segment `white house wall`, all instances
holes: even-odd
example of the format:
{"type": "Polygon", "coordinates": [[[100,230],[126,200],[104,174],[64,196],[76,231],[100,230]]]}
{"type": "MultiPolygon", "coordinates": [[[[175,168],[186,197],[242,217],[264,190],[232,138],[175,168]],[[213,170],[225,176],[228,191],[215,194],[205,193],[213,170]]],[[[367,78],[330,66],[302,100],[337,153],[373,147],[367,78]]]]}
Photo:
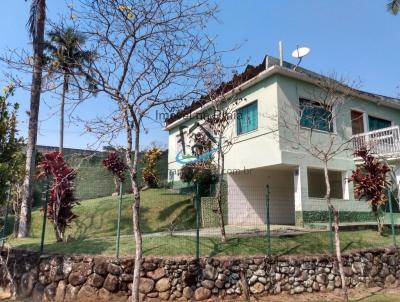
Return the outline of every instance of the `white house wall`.
{"type": "MultiPolygon", "coordinates": [[[[313,167],[323,167],[322,163],[308,154],[300,147],[296,144],[296,140],[290,139],[293,134],[297,136],[297,132],[290,127],[286,127],[285,119],[290,119],[291,116],[298,116],[299,106],[299,99],[304,98],[312,100],[312,96],[315,95],[316,86],[284,76],[277,75],[279,114],[279,138],[280,149],[282,152],[282,163],[287,164],[292,164],[299,163],[300,157],[302,162],[307,161],[307,165],[313,167]]],[[[383,118],[392,121],[392,125],[400,125],[400,111],[389,107],[381,106],[377,104],[363,99],[352,97],[348,97],[343,104],[338,110],[335,123],[335,131],[337,135],[336,146],[348,140],[352,137],[351,116],[351,110],[356,110],[372,116],[383,118]]],[[[337,155],[331,163],[331,168],[338,170],[346,170],[355,168],[352,150],[348,150],[337,155]]],[[[322,132],[314,131],[313,137],[313,141],[321,147],[324,143],[328,144],[328,134],[322,132]]],[[[304,134],[310,130],[304,129],[302,131],[304,134]]],[[[303,137],[309,139],[306,133],[303,137]]],[[[302,143],[307,146],[307,141],[302,143]]],[[[365,131],[368,131],[366,124],[365,131]]]]}
{"type": "MultiPolygon", "coordinates": [[[[293,114],[297,114],[299,97],[311,98],[310,91],[314,88],[310,84],[281,75],[275,75],[243,91],[240,96],[245,99],[238,104],[237,108],[258,100],[258,129],[242,135],[236,135],[236,120],[232,120],[231,129],[226,132],[227,137],[233,137],[233,147],[226,153],[225,164],[226,170],[247,169],[283,164],[297,165],[301,163],[307,166],[318,168],[322,167],[322,163],[308,154],[289,139],[284,139],[290,136],[293,131],[285,129],[282,125],[282,120],[293,114]],[[279,132],[276,131],[279,124],[279,132]]],[[[361,111],[371,115],[391,120],[395,126],[400,124],[400,112],[394,109],[378,105],[369,101],[353,98],[347,100],[340,111],[336,123],[336,129],[339,139],[348,139],[352,136],[350,113],[352,109],[361,111]]],[[[330,163],[330,169],[345,171],[351,170],[355,167],[352,154],[349,150],[338,155],[330,163]]],[[[176,163],[175,158],[178,151],[176,140],[180,128],[176,127],[170,131],[168,146],[169,150],[168,161],[170,170],[179,170],[182,165],[176,163]]],[[[315,133],[315,140],[323,142],[326,138],[326,133],[315,133]]],[[[193,119],[184,123],[185,126],[190,127],[197,120],[193,119]]],[[[175,180],[180,179],[176,176],[175,180]]]]}
{"type": "MultiPolygon", "coordinates": [[[[290,137],[294,132],[283,125],[282,121],[298,114],[299,106],[299,98],[312,98],[310,91],[316,87],[308,83],[281,75],[274,75],[241,92],[241,97],[246,99],[238,104],[238,108],[257,100],[258,104],[258,129],[248,133],[236,136],[236,119],[231,123],[231,134],[233,138],[233,146],[226,155],[225,167],[228,171],[245,169],[255,171],[253,175],[232,175],[228,176],[229,196],[232,208],[228,213],[229,223],[263,223],[265,219],[265,206],[262,202],[268,177],[271,176],[271,194],[276,202],[271,202],[271,218],[276,219],[273,223],[292,223],[294,219],[292,214],[287,214],[295,208],[296,216],[296,224],[302,225],[303,221],[302,215],[310,212],[327,211],[326,203],[323,199],[309,198],[308,193],[307,168],[323,168],[323,163],[310,155],[292,141],[290,137]],[[271,168],[279,165],[284,167],[291,166],[295,168],[289,178],[288,172],[272,174],[257,168],[271,168]],[[272,184],[275,180],[275,186],[281,189],[281,193],[272,190],[272,184]],[[283,179],[280,175],[286,175],[283,179]]],[[[351,97],[344,102],[337,117],[335,130],[339,143],[351,138],[352,133],[351,124],[351,110],[357,110],[373,116],[391,120],[393,125],[400,125],[400,111],[359,98],[351,97]]],[[[339,171],[344,175],[343,182],[343,199],[333,201],[335,205],[341,212],[370,212],[367,203],[353,199],[353,183],[348,183],[344,178],[349,176],[355,167],[352,150],[336,155],[327,165],[330,170],[339,171]]],[[[176,163],[175,158],[177,152],[176,137],[180,130],[176,127],[170,131],[169,142],[169,170],[178,171],[182,166],[176,163]]],[[[327,133],[320,132],[315,135],[316,141],[323,143],[327,138],[327,133]]],[[[192,120],[184,123],[190,127],[196,121],[192,120]]],[[[179,176],[175,175],[175,181],[179,180],[179,176]]],[[[365,131],[369,128],[364,125],[365,131]]],[[[301,131],[310,131],[305,128],[301,131]]],[[[397,176],[400,180],[400,171],[397,176]]]]}
{"type": "MultiPolygon", "coordinates": [[[[225,155],[225,167],[228,172],[235,170],[250,169],[262,166],[267,166],[277,164],[281,162],[281,155],[278,142],[279,138],[274,131],[278,129],[277,121],[268,119],[270,115],[277,115],[277,88],[275,76],[268,79],[264,80],[245,90],[241,94],[238,98],[242,98],[234,108],[237,109],[255,101],[258,101],[258,128],[248,133],[236,135],[236,119],[233,119],[229,129],[225,132],[225,136],[233,142],[233,145],[225,155]]],[[[168,163],[169,171],[179,171],[182,165],[176,162],[176,155],[179,150],[177,147],[176,138],[179,133],[179,128],[176,127],[170,131],[168,146],[169,146],[168,163]]],[[[188,128],[194,124],[197,120],[193,119],[182,124],[188,128]]],[[[178,172],[175,175],[174,181],[179,181],[178,172]]]]}
{"type": "Polygon", "coordinates": [[[270,191],[270,222],[273,224],[295,224],[294,193],[293,170],[267,169],[257,169],[251,171],[246,174],[228,175],[228,224],[250,225],[254,225],[264,224],[266,220],[266,186],[269,185],[270,191]]]}

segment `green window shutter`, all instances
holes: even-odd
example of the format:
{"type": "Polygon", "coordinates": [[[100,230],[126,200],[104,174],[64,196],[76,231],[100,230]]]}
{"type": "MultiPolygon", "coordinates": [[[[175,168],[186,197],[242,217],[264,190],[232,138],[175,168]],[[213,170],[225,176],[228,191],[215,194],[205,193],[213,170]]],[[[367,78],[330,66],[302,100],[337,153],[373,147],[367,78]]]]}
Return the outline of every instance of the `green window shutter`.
{"type": "Polygon", "coordinates": [[[250,104],[248,108],[249,123],[248,124],[248,131],[252,131],[257,129],[258,125],[258,114],[257,102],[253,102],[255,103],[250,104]]]}
{"type": "Polygon", "coordinates": [[[237,134],[240,134],[244,132],[244,128],[245,112],[244,108],[241,108],[237,110],[237,134]]]}
{"type": "Polygon", "coordinates": [[[247,106],[242,109],[243,110],[242,115],[242,133],[247,133],[249,131],[248,129],[249,115],[248,108],[247,106]]]}
{"type": "Polygon", "coordinates": [[[382,119],[370,116],[368,116],[369,127],[369,131],[372,131],[381,129],[389,127],[391,127],[391,122],[387,120],[382,119]]]}
{"type": "Polygon", "coordinates": [[[249,132],[257,129],[258,127],[258,113],[257,102],[254,102],[250,104],[238,109],[237,112],[237,135],[249,132]]]}

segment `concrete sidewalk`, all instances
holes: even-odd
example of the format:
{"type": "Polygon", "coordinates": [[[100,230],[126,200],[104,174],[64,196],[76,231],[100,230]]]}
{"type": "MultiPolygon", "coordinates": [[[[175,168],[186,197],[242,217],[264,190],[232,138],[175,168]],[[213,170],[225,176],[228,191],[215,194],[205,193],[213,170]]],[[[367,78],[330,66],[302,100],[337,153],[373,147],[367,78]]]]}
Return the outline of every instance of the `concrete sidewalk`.
{"type": "MultiPolygon", "coordinates": [[[[226,225],[225,228],[226,235],[229,237],[240,237],[261,236],[265,236],[267,232],[266,226],[261,225],[257,226],[246,226],[226,225]]],[[[271,236],[277,237],[280,236],[297,235],[306,233],[314,231],[312,230],[294,226],[282,225],[271,225],[270,230],[271,236]]],[[[221,233],[219,227],[215,227],[211,228],[200,228],[200,237],[219,237],[221,233]]],[[[185,230],[181,231],[175,231],[173,235],[180,236],[196,236],[196,230],[185,230]]]]}

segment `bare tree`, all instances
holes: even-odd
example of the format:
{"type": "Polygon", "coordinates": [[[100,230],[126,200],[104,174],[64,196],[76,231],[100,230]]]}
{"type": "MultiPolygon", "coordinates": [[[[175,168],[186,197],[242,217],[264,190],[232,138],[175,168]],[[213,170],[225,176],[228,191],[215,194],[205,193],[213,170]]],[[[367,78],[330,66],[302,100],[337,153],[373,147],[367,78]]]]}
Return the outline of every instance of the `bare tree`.
{"type": "Polygon", "coordinates": [[[142,239],[140,227],[140,195],[138,173],[139,150],[141,135],[147,119],[151,117],[153,108],[157,106],[166,107],[189,102],[198,97],[204,87],[201,83],[204,76],[219,59],[214,47],[213,40],[206,35],[204,30],[209,20],[214,17],[217,8],[206,0],[193,2],[184,0],[160,0],[156,1],[134,0],[100,0],[86,1],[82,0],[74,11],[80,30],[89,37],[88,43],[97,54],[94,61],[88,66],[99,93],[110,97],[115,104],[116,109],[107,116],[86,123],[87,130],[98,136],[100,140],[112,140],[121,132],[125,133],[125,153],[134,199],[132,210],[133,230],[136,246],[132,293],[132,301],[139,301],[139,285],[142,256],[142,239]]]}
{"type": "MultiPolygon", "coordinates": [[[[284,104],[279,110],[278,116],[279,138],[287,142],[297,149],[300,148],[305,154],[318,160],[323,164],[325,187],[325,199],[329,210],[333,215],[333,225],[335,237],[335,244],[336,256],[340,273],[343,296],[347,301],[347,290],[344,273],[340,246],[339,225],[339,213],[332,201],[332,195],[330,175],[328,169],[331,161],[340,154],[347,152],[351,155],[352,151],[351,137],[347,137],[345,131],[340,130],[340,135],[336,130],[340,125],[336,125],[336,121],[342,118],[344,112],[343,108],[344,102],[354,95],[354,83],[350,83],[343,78],[338,78],[334,73],[327,76],[314,77],[314,85],[310,85],[304,92],[309,97],[306,99],[299,99],[299,104],[284,104]]],[[[342,119],[348,119],[347,115],[342,119]]]]}
{"type": "Polygon", "coordinates": [[[225,76],[221,71],[216,71],[207,82],[210,91],[206,98],[211,108],[205,112],[203,117],[198,123],[198,128],[211,140],[216,151],[212,156],[211,160],[215,163],[218,180],[216,193],[217,207],[216,211],[218,216],[222,242],[226,242],[225,226],[223,205],[225,192],[224,191],[225,165],[225,157],[233,145],[236,138],[233,126],[236,119],[236,110],[239,103],[245,99],[241,98],[239,92],[236,88],[244,81],[244,77],[235,74],[232,80],[226,83],[223,80],[225,76]],[[220,83],[217,87],[216,88],[216,83],[220,83]]]}
{"type": "Polygon", "coordinates": [[[32,38],[34,55],[33,60],[33,69],[31,91],[31,96],[29,116],[28,139],[26,153],[26,169],[21,206],[19,224],[18,237],[27,237],[29,234],[31,215],[31,210],[33,194],[33,186],[35,170],[35,160],[38,125],[39,110],[42,81],[43,54],[44,46],[44,35],[46,12],[46,0],[32,0],[30,16],[28,24],[31,37],[32,38]]]}

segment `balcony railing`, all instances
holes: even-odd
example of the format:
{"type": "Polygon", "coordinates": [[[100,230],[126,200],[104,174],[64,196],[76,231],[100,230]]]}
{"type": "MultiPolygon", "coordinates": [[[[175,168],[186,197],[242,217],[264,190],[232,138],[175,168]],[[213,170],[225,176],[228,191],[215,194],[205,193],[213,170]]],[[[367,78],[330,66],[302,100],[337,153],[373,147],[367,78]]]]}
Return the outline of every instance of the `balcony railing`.
{"type": "Polygon", "coordinates": [[[353,144],[354,152],[366,148],[370,150],[374,154],[379,156],[392,157],[400,157],[400,130],[399,126],[393,126],[377,130],[359,134],[353,136],[353,144]]]}

